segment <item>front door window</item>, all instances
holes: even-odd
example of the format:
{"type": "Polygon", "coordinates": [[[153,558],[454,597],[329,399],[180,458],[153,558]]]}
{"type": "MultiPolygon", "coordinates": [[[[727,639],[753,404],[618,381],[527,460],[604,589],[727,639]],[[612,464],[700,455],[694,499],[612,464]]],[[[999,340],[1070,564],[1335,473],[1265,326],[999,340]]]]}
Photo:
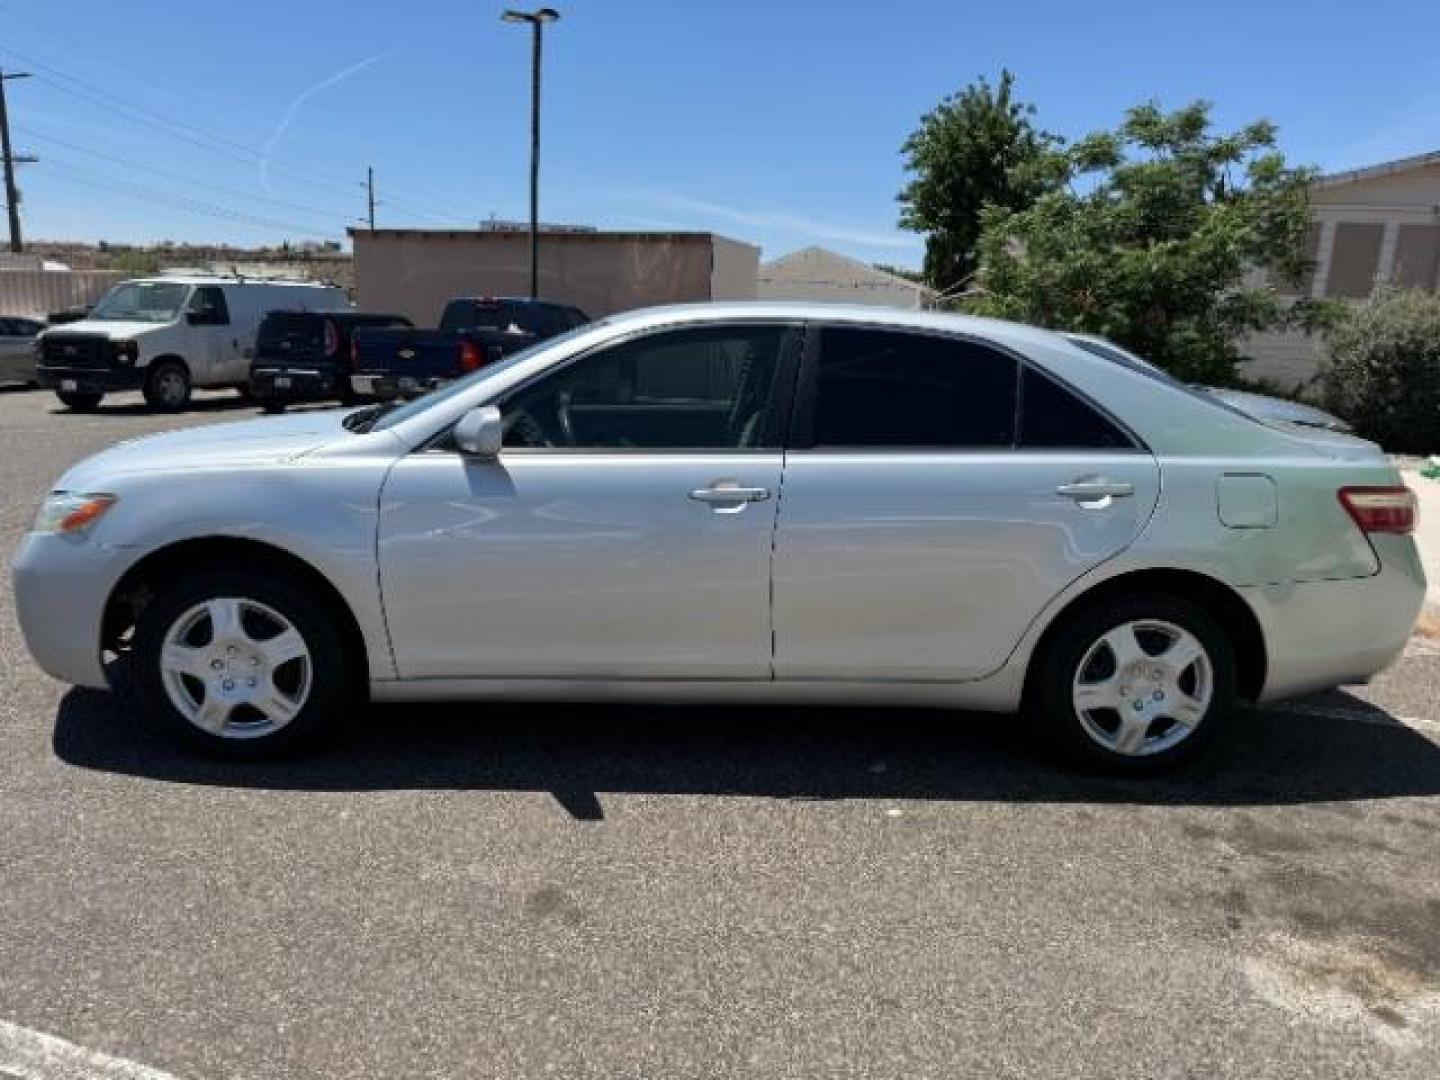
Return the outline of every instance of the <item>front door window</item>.
{"type": "Polygon", "coordinates": [[[748,325],[674,330],[647,335],[585,356],[502,402],[508,448],[543,449],[734,450],[776,447],[779,427],[771,400],[786,328],[748,325]]]}

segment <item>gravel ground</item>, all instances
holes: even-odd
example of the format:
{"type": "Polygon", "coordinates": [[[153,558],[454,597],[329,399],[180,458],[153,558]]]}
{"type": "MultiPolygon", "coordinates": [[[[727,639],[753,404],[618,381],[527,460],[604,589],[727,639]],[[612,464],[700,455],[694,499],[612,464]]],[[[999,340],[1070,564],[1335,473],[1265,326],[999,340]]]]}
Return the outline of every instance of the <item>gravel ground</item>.
{"type": "MultiPolygon", "coordinates": [[[[1440,648],[1422,639],[1372,686],[1239,716],[1233,738],[1186,769],[1157,781],[1125,782],[1076,775],[1036,755],[1013,720],[914,712],[687,708],[383,708],[357,715],[349,739],[321,757],[252,767],[219,765],[180,752],[101,693],[65,688],[42,675],[23,653],[7,589],[0,592],[0,1074],[28,1075],[6,1058],[6,1022],[184,1077],[685,1076],[1436,1077],[1440,1063],[1440,648]]],[[[251,416],[226,395],[207,396],[186,416],[153,418],[125,395],[96,417],[65,415],[47,394],[0,392],[0,552],[12,551],[50,480],[86,452],[147,431],[251,416]]]]}

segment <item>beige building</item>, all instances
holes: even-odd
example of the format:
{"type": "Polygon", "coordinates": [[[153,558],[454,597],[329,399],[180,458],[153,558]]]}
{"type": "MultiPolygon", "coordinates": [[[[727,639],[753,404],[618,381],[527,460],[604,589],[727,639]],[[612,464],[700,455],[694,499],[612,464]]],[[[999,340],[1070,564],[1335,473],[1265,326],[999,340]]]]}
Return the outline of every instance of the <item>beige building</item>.
{"type": "Polygon", "coordinates": [[[791,253],[760,266],[757,284],[757,296],[761,299],[852,303],[911,309],[928,307],[936,295],[931,288],[830,250],[812,246],[791,253]]]}
{"type": "MultiPolygon", "coordinates": [[[[1304,295],[1362,301],[1383,285],[1440,290],[1440,151],[1319,178],[1309,193],[1314,221],[1308,240],[1308,254],[1315,262],[1313,275],[1303,286],[1304,295]]],[[[1300,334],[1265,334],[1249,339],[1242,348],[1254,361],[1247,372],[1273,379],[1288,389],[1312,379],[1323,355],[1323,341],[1300,334]]]]}
{"type": "MultiPolygon", "coordinates": [[[[539,246],[540,296],[575,305],[595,317],[623,310],[675,302],[755,298],[759,248],[710,233],[620,232],[541,230],[539,246]]],[[[434,326],[444,304],[453,297],[467,295],[524,296],[530,292],[529,236],[524,231],[492,230],[352,229],[356,302],[364,309],[405,314],[421,326],[434,326]]]]}

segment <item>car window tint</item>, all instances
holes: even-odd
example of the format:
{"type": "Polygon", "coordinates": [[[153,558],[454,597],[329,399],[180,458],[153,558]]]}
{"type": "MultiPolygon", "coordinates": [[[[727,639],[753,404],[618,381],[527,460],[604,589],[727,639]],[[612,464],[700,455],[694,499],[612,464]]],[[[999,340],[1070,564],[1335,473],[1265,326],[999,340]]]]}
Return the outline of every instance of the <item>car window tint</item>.
{"type": "Polygon", "coordinates": [[[814,412],[814,445],[836,447],[1007,447],[1013,444],[1017,386],[1017,360],[976,343],[932,335],[882,330],[831,327],[822,332],[814,412]]]}
{"type": "Polygon", "coordinates": [[[0,318],[0,336],[13,336],[21,332],[12,320],[8,319],[0,318]]]}
{"type": "Polygon", "coordinates": [[[224,292],[221,288],[213,286],[200,286],[195,289],[188,306],[188,311],[205,314],[205,325],[228,325],[230,321],[224,292]]]}
{"type": "Polygon", "coordinates": [[[505,446],[541,448],[727,449],[770,445],[771,392],[786,330],[778,326],[732,326],[677,330],[648,335],[593,353],[514,395],[502,405],[506,429],[505,446]]]}
{"type": "Polygon", "coordinates": [[[1047,376],[1032,368],[1026,368],[1023,375],[1022,390],[1020,446],[1028,448],[1122,448],[1133,446],[1132,441],[1113,423],[1082,399],[1047,376]]]}

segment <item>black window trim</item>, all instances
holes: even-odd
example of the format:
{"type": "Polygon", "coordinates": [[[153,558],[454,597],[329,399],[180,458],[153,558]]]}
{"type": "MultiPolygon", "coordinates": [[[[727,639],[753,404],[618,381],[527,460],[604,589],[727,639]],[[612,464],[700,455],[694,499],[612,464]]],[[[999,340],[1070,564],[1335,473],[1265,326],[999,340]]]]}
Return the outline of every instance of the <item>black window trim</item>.
{"type": "Polygon", "coordinates": [[[1141,454],[1153,456],[1153,452],[1132,428],[1094,398],[1048,368],[1007,345],[974,333],[931,327],[920,327],[877,321],[818,319],[805,321],[805,343],[802,350],[786,452],[808,455],[947,454],[974,456],[1007,454],[1040,455],[1073,454],[1079,452],[1099,454],[1141,454]],[[989,348],[1016,361],[1016,408],[1010,445],[968,446],[939,445],[877,446],[814,445],[814,415],[818,386],[821,340],[824,329],[862,329],[940,338],[989,348]],[[1019,445],[1023,412],[1023,374],[1028,367],[1091,407],[1132,443],[1128,447],[1027,447],[1019,445]]]}
{"type": "MultiPolygon", "coordinates": [[[[593,355],[649,337],[678,331],[770,327],[782,330],[779,359],[771,389],[771,413],[765,434],[766,446],[746,447],[651,448],[647,447],[503,447],[500,459],[513,455],[584,456],[622,456],[678,457],[783,454],[788,445],[806,326],[804,319],[754,316],[732,319],[683,321],[646,327],[601,341],[516,384],[482,403],[502,408],[517,394],[593,355]]],[[[448,425],[411,452],[458,454],[451,441],[454,424],[448,425]]]]}

